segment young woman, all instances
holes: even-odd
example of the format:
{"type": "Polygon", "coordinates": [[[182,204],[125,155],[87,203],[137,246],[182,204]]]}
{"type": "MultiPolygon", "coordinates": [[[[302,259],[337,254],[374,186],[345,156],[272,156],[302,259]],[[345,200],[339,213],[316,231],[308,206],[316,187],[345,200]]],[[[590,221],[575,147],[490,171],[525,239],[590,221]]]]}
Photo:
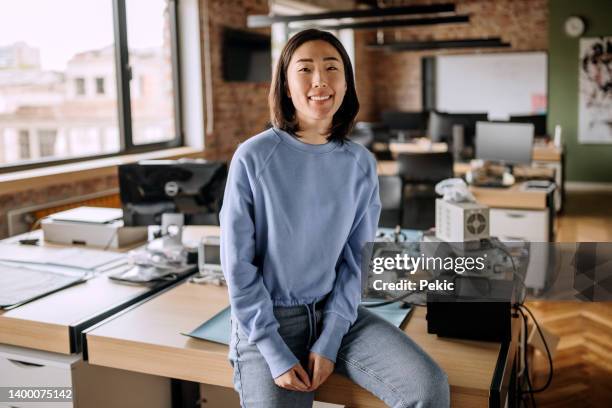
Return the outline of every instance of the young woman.
{"type": "Polygon", "coordinates": [[[440,407],[449,405],[449,388],[446,375],[426,354],[399,329],[360,306],[362,245],[374,239],[380,211],[380,205],[375,158],[364,148],[346,139],[359,108],[350,60],[341,43],[331,34],[316,30],[305,30],[292,37],[284,47],[275,71],[269,97],[272,128],[251,138],[239,146],[232,160],[221,213],[221,246],[222,266],[228,283],[232,313],[232,332],[229,357],[234,370],[234,383],[243,407],[312,407],[314,392],[335,370],[374,394],[391,407],[440,407]]]}

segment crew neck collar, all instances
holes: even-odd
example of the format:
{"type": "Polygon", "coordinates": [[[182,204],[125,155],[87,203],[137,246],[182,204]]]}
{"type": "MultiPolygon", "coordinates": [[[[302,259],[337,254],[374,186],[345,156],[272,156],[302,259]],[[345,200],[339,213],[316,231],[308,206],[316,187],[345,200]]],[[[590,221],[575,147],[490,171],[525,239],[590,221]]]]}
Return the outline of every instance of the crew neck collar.
{"type": "Polygon", "coordinates": [[[323,144],[311,144],[303,142],[295,136],[281,129],[275,127],[273,129],[276,134],[280,137],[281,141],[285,143],[291,147],[302,151],[314,153],[326,153],[331,151],[335,149],[339,144],[334,141],[329,141],[323,144]]]}

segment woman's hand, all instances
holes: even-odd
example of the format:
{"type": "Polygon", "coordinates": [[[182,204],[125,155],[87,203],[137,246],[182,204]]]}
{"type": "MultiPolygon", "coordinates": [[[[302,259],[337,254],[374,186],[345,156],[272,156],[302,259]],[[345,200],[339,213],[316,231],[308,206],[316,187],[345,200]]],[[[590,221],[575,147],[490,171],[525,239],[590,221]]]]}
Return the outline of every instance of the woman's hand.
{"type": "Polygon", "coordinates": [[[310,391],[311,383],[310,379],[308,375],[300,363],[298,363],[287,371],[274,379],[275,384],[280,387],[286,389],[294,391],[299,391],[306,392],[310,391]]]}
{"type": "Polygon", "coordinates": [[[310,352],[309,357],[309,371],[312,376],[312,384],[309,391],[314,391],[322,384],[326,381],[329,376],[333,373],[334,369],[334,363],[330,360],[314,352],[310,352]]]}

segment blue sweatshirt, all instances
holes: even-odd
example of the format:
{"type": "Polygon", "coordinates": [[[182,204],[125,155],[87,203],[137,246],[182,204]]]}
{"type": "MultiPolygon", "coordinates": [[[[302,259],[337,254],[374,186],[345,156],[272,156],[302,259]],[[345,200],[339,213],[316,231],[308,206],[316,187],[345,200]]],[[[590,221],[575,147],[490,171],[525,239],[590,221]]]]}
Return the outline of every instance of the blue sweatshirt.
{"type": "Polygon", "coordinates": [[[356,319],[361,293],[361,257],[363,244],[374,239],[380,212],[380,203],[375,158],[364,147],[353,142],[314,145],[305,143],[284,131],[273,128],[251,138],[239,146],[231,161],[221,214],[221,263],[228,285],[232,314],[251,343],[255,343],[267,363],[274,379],[299,362],[278,333],[279,324],[273,313],[273,306],[295,306],[319,301],[329,295],[323,311],[322,332],[310,349],[334,362],[342,339],[356,319]]]}

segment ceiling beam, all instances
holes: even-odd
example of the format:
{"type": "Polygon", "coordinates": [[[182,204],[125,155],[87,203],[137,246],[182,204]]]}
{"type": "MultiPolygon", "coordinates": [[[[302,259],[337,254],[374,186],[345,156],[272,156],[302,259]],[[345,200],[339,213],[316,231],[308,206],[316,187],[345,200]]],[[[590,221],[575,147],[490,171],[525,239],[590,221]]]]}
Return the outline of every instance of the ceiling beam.
{"type": "Polygon", "coordinates": [[[455,4],[449,3],[440,4],[382,8],[372,9],[360,9],[336,11],[312,14],[290,15],[253,15],[247,17],[247,27],[252,28],[268,27],[274,23],[285,23],[309,21],[317,20],[351,18],[368,18],[398,16],[407,15],[436,13],[451,12],[455,12],[455,4]]]}
{"type": "Polygon", "coordinates": [[[316,28],[324,30],[331,30],[352,29],[356,30],[365,29],[380,29],[398,27],[404,27],[430,25],[464,23],[468,23],[470,19],[468,15],[457,15],[453,16],[424,18],[394,19],[378,21],[372,21],[337,24],[309,25],[301,27],[292,28],[293,31],[308,28],[316,28]]]}
{"type": "Polygon", "coordinates": [[[382,44],[372,44],[367,46],[368,49],[372,49],[394,51],[416,51],[442,49],[465,48],[494,48],[509,47],[512,45],[508,42],[504,42],[498,37],[493,38],[477,38],[453,40],[416,41],[404,42],[398,42],[382,44]]]}

